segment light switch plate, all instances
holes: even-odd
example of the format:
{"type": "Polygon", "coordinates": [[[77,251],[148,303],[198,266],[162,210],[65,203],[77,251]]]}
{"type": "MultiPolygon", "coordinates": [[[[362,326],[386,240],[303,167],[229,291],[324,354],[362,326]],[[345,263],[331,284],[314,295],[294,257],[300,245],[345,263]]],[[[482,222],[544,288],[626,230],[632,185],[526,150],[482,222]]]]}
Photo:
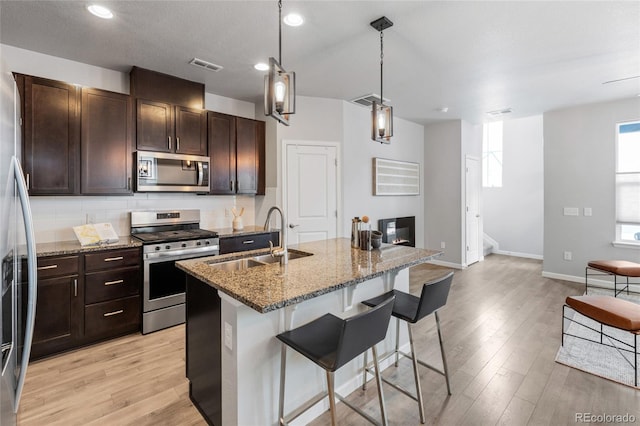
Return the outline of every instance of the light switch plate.
{"type": "Polygon", "coordinates": [[[579,216],[579,208],[575,207],[565,207],[564,210],[564,216],[579,216]]]}

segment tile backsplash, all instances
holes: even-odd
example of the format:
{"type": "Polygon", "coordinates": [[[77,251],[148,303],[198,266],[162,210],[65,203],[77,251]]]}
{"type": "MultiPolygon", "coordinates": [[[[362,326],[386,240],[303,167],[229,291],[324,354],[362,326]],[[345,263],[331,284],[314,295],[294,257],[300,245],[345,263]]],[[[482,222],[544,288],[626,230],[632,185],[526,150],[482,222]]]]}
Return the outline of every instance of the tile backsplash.
{"type": "Polygon", "coordinates": [[[201,228],[208,229],[231,228],[233,217],[231,208],[245,208],[243,219],[246,226],[255,223],[255,197],[245,196],[201,196],[194,194],[137,193],[132,196],[88,196],[66,197],[58,196],[52,197],[32,196],[30,199],[33,216],[36,241],[41,243],[76,240],[72,227],[89,223],[110,222],[120,237],[130,235],[130,223],[129,212],[135,210],[199,209],[201,213],[201,228]]]}

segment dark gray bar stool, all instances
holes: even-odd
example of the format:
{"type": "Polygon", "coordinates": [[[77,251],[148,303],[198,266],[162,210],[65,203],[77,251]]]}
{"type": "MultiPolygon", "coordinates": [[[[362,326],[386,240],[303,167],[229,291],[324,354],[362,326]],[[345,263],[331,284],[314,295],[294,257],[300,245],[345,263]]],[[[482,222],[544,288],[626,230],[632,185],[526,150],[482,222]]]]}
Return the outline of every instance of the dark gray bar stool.
{"type": "Polygon", "coordinates": [[[372,350],[382,420],[381,425],[387,425],[387,418],[379,372],[375,345],[385,338],[390,319],[394,298],[390,296],[385,300],[380,300],[379,304],[374,308],[346,319],[339,318],[331,314],[327,314],[307,324],[292,330],[284,332],[276,336],[282,343],[279,406],[279,425],[285,425],[299,416],[328,395],[330,407],[332,425],[336,425],[335,402],[335,397],[369,421],[374,424],[381,424],[374,419],[342,398],[334,389],[334,372],[353,359],[369,349],[372,350]],[[286,367],[286,351],[287,345],[303,355],[326,371],[327,383],[328,390],[320,393],[285,417],[284,412],[285,373],[286,367]]]}
{"type": "MultiPolygon", "coordinates": [[[[453,277],[453,271],[441,278],[424,284],[420,298],[397,290],[393,290],[382,295],[362,302],[364,304],[371,307],[377,306],[391,296],[396,296],[392,314],[396,319],[396,343],[395,350],[382,356],[381,361],[395,355],[395,364],[397,368],[399,355],[412,359],[416,389],[416,396],[408,391],[384,378],[381,380],[418,402],[421,423],[425,423],[424,406],[417,365],[422,365],[444,376],[446,381],[448,394],[451,395],[448,369],[443,344],[438,311],[441,307],[445,306],[453,277]],[[413,337],[410,324],[414,324],[431,313],[435,314],[438,335],[443,365],[443,371],[418,359],[415,352],[413,337]],[[400,320],[406,321],[408,330],[411,354],[402,353],[399,349],[399,328],[400,320]]],[[[366,386],[367,373],[370,373],[370,369],[367,365],[367,358],[365,353],[363,380],[363,391],[366,386]]]]}

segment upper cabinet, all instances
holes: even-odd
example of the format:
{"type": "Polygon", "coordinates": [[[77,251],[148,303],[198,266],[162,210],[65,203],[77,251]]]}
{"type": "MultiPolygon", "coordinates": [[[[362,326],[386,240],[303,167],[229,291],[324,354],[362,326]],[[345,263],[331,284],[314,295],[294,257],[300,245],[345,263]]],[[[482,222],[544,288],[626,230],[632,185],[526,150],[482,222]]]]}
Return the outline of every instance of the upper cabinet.
{"type": "Polygon", "coordinates": [[[265,191],[265,122],[254,120],[213,112],[208,112],[208,129],[209,153],[211,158],[210,177],[210,193],[218,195],[243,194],[264,195],[265,191]]]}
{"type": "Polygon", "coordinates": [[[16,75],[16,81],[21,94],[23,126],[23,162],[30,195],[71,195],[80,193],[79,168],[80,136],[80,116],[81,112],[80,89],[74,85],[30,76],[16,75]]]}
{"type": "Polygon", "coordinates": [[[208,155],[207,144],[206,113],[203,108],[204,102],[204,88],[202,84],[189,81],[133,66],[130,76],[131,94],[136,100],[136,146],[138,150],[143,150],[196,155],[208,155]]]}
{"type": "Polygon", "coordinates": [[[81,193],[86,194],[132,194],[131,174],[132,170],[132,113],[131,98],[127,95],[96,89],[82,88],[81,148],[81,193]]]}
{"type": "Polygon", "coordinates": [[[136,123],[137,149],[141,150],[200,155],[207,155],[206,122],[206,111],[182,106],[174,106],[167,103],[137,99],[136,116],[136,123]]]}

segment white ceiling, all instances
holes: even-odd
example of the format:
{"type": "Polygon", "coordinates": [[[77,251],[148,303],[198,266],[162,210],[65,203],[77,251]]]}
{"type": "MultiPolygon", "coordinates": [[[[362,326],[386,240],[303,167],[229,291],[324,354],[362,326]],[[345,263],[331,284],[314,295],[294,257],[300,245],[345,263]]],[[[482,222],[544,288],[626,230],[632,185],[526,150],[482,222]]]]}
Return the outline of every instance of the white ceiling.
{"type": "MultiPolygon", "coordinates": [[[[485,112],[511,107],[515,118],[573,105],[640,95],[640,77],[609,84],[602,82],[640,76],[640,1],[611,2],[553,1],[547,2],[419,1],[283,1],[283,12],[297,11],[305,17],[305,25],[295,28],[283,26],[283,66],[296,72],[298,95],[345,99],[379,91],[379,35],[368,23],[384,15],[394,22],[394,26],[385,31],[384,96],[390,99],[397,116],[420,123],[459,118],[476,124],[489,120],[485,112]],[[448,113],[437,112],[440,107],[448,107],[448,113]]],[[[115,13],[114,20],[101,20],[86,12],[87,1],[1,1],[0,6],[0,43],[126,72],[134,65],[205,83],[207,92],[251,102],[262,102],[263,73],[252,69],[255,63],[278,55],[278,14],[277,1],[99,1],[115,13]],[[187,64],[194,56],[225,67],[216,74],[187,64]]]]}

